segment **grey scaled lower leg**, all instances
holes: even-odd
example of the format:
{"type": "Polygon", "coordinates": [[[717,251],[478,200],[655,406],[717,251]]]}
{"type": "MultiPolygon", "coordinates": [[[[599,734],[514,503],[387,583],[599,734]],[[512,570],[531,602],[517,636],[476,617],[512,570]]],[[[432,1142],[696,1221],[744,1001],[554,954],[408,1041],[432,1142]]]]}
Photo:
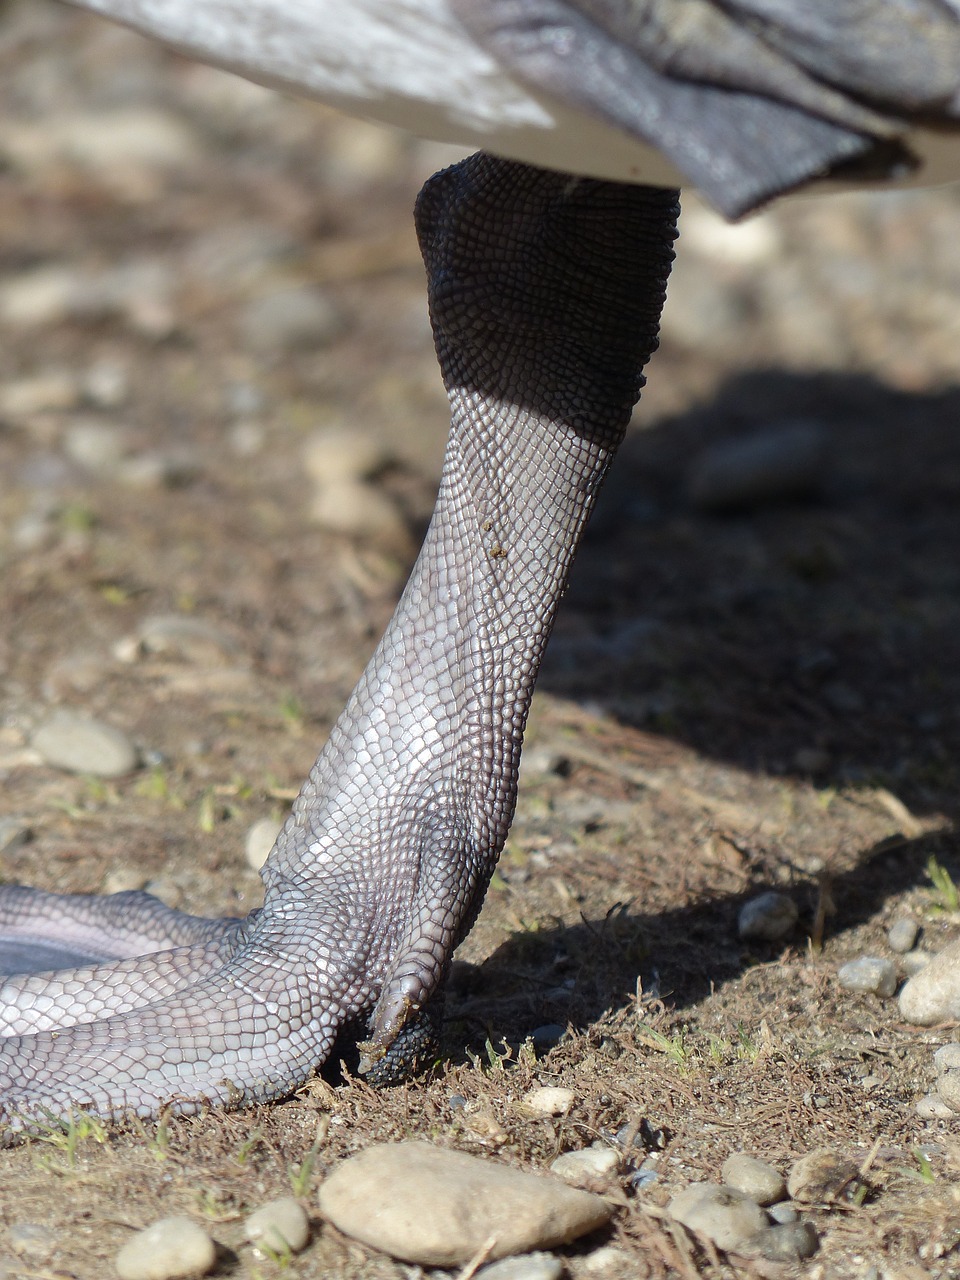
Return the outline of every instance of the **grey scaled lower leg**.
{"type": "Polygon", "coordinates": [[[513,815],[521,740],[538,667],[581,534],[642,385],[642,368],[654,348],[678,209],[672,192],[582,180],[480,155],[437,175],[425,187],[416,209],[439,357],[452,408],[452,426],[436,508],[421,554],[389,627],[309,777],[264,869],[265,906],[245,921],[204,921],[169,912],[144,894],[85,899],[0,889],[0,935],[50,964],[57,945],[77,968],[11,977],[0,992],[0,1115],[14,1131],[35,1116],[86,1108],[108,1118],[268,1099],[290,1092],[324,1063],[343,1027],[367,1025],[362,1068],[387,1077],[417,1042],[417,1025],[442,992],[452,953],[477,915],[513,815]]]}

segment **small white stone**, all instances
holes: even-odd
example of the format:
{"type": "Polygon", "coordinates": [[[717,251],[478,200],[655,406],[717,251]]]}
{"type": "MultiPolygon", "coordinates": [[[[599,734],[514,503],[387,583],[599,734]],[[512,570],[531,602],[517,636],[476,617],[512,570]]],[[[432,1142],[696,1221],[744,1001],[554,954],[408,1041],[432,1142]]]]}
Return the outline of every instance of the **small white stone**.
{"type": "Polygon", "coordinates": [[[738,934],[744,940],[776,941],[786,936],[796,924],[798,917],[798,909],[793,899],[783,894],[771,891],[750,900],[742,907],[738,917],[738,934]]]}
{"type": "Polygon", "coordinates": [[[703,1183],[691,1185],[673,1197],[666,1209],[670,1216],[694,1232],[705,1237],[722,1249],[734,1250],[738,1244],[767,1227],[768,1219],[765,1213],[749,1196],[732,1188],[703,1183]]]}
{"type": "Polygon", "coordinates": [[[282,824],[271,818],[267,817],[258,820],[248,829],[245,841],[245,858],[252,870],[259,872],[262,868],[273,847],[282,824]]]}
{"type": "Polygon", "coordinates": [[[721,1174],[724,1184],[744,1193],[761,1206],[772,1204],[785,1196],[786,1190],[784,1179],[774,1167],[766,1162],[743,1153],[733,1153],[724,1162],[721,1169],[721,1174]]]}
{"type": "Polygon", "coordinates": [[[204,1275],[212,1270],[216,1262],[216,1247],[209,1235],[189,1218],[176,1216],[160,1220],[133,1236],[120,1250],[116,1259],[116,1268],[121,1280],[181,1280],[181,1278],[204,1275]]]}
{"type": "Polygon", "coordinates": [[[468,1261],[493,1238],[492,1260],[566,1243],[609,1222],[614,1207],[601,1197],[566,1186],[558,1180],[521,1171],[493,1161],[419,1142],[373,1146],[342,1162],[319,1187],[320,1212],[346,1234],[400,1259],[426,1266],[453,1267],[468,1261]]]}
{"type": "Polygon", "coordinates": [[[274,1254],[295,1253],[301,1252],[310,1241],[310,1227],[307,1215],[297,1200],[287,1195],[269,1202],[248,1216],[244,1225],[245,1238],[255,1245],[262,1245],[274,1254]]]}
{"type": "Polygon", "coordinates": [[[552,1173],[575,1185],[598,1178],[603,1178],[617,1171],[620,1164],[620,1155],[613,1149],[605,1145],[598,1145],[575,1151],[563,1153],[554,1159],[549,1166],[552,1173]]]}
{"type": "Polygon", "coordinates": [[[889,946],[896,953],[903,954],[911,951],[915,944],[919,930],[919,926],[915,920],[904,917],[893,922],[888,931],[887,936],[889,946]]]}
{"type": "Polygon", "coordinates": [[[583,1261],[583,1266],[588,1274],[602,1277],[606,1275],[618,1276],[628,1274],[632,1274],[635,1269],[633,1259],[623,1250],[613,1245],[604,1245],[592,1251],[583,1261]]]}
{"type": "Polygon", "coordinates": [[[576,1095],[571,1089],[561,1087],[543,1086],[529,1091],[522,1099],[522,1106],[530,1114],[542,1116],[559,1116],[566,1115],[575,1103],[576,1095]]]}
{"type": "Polygon", "coordinates": [[[874,993],[885,998],[893,995],[897,984],[896,968],[892,961],[884,958],[863,956],[841,966],[838,972],[838,980],[841,987],[845,990],[864,993],[874,993]]]}
{"type": "Polygon", "coordinates": [[[915,1025],[931,1026],[938,1023],[960,1020],[960,939],[936,955],[929,964],[911,977],[904,985],[899,998],[900,1013],[904,1020],[915,1025]]]}
{"type": "Polygon", "coordinates": [[[31,744],[41,755],[46,763],[69,772],[105,777],[119,777],[130,773],[137,768],[139,760],[137,749],[121,730],[67,708],[54,710],[32,735],[31,744]]]}
{"type": "Polygon", "coordinates": [[[797,1221],[799,1216],[797,1211],[789,1202],[785,1201],[767,1206],[767,1213],[776,1224],[789,1224],[797,1221]]]}

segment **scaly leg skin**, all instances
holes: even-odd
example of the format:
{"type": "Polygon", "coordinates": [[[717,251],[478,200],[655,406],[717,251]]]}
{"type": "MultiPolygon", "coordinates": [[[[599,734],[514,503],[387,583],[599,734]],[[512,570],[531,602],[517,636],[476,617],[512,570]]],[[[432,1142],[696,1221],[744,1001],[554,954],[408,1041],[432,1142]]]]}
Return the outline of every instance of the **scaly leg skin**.
{"type": "Polygon", "coordinates": [[[263,1100],[288,1094],[325,1062],[340,1030],[369,1018],[362,1068],[382,1079],[417,1045],[418,1028],[441,995],[452,952],[476,917],[514,810],[520,746],[537,669],[580,536],[642,384],[641,369],[654,348],[677,212],[672,192],[571,178],[478,154],[429,181],[416,209],[438,352],[452,407],[452,427],[436,509],[421,553],[390,625],[309,777],[263,871],[266,905],[245,921],[206,922],[167,911],[145,894],[86,900],[0,889],[0,924],[34,945],[59,937],[88,967],[11,979],[2,993],[9,1006],[0,1054],[0,1113],[14,1132],[36,1118],[83,1108],[109,1118],[263,1100]]]}

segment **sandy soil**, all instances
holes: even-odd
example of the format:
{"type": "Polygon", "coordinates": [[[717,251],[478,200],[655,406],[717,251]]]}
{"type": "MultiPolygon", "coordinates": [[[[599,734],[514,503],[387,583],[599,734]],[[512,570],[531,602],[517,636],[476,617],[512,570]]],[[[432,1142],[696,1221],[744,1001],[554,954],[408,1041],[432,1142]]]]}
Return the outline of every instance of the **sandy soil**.
{"type": "MultiPolygon", "coordinates": [[[[537,694],[518,820],[482,917],[455,970],[445,1061],[430,1079],[379,1096],[361,1083],[316,1086],[270,1110],[41,1140],[0,1155],[0,1224],[45,1223],[55,1243],[48,1255],[15,1261],[0,1232],[0,1275],[101,1277],[131,1228],[181,1210],[206,1223],[223,1248],[223,1274],[273,1276],[283,1270],[239,1244],[243,1211],[293,1187],[315,1214],[315,1185],[340,1156],[374,1141],[418,1134],[533,1168],[631,1123],[660,1134],[658,1178],[633,1195],[626,1170],[604,1188],[623,1199],[613,1232],[568,1252],[571,1275],[587,1275],[592,1250],[613,1242],[624,1254],[602,1274],[658,1277],[793,1274],[724,1259],[666,1225],[657,1210],[686,1181],[715,1178],[731,1150],[760,1155],[782,1167],[817,1145],[851,1156],[863,1172],[837,1201],[813,1207],[821,1251],[798,1270],[809,1278],[960,1276],[960,1150],[954,1125],[917,1119],[914,1105],[933,1080],[932,1051],[957,1029],[916,1030],[900,1022],[895,1002],[840,991],[837,965],[861,953],[888,955],[885,927],[912,913],[932,951],[955,937],[959,921],[925,873],[931,856],[956,875],[960,684],[960,445],[956,358],[960,324],[960,208],[953,193],[799,201],[732,234],[690,200],[661,349],[632,435],[583,551],[537,694]],[[824,427],[828,440],[817,497],[717,517],[698,512],[685,494],[689,465],[710,444],[802,419],[824,427]],[[736,915],[747,897],[772,886],[795,897],[801,922],[783,944],[750,947],[737,940],[736,915]],[[535,1082],[569,1085],[578,1102],[563,1121],[530,1120],[517,1102],[535,1082]],[[563,1042],[539,1057],[518,1047],[545,1023],[567,1027],[563,1042]]],[[[32,833],[0,853],[3,877],[78,892],[146,882],[169,901],[202,912],[245,913],[261,892],[242,850],[249,825],[288,804],[389,614],[432,501],[446,425],[409,213],[419,181],[445,157],[440,150],[277,98],[40,0],[0,18],[0,553],[4,566],[0,623],[0,810],[32,833]],[[349,537],[316,525],[303,449],[319,427],[369,431],[390,460],[375,481],[403,513],[409,537],[349,537]],[[84,709],[124,729],[142,748],[144,768],[113,783],[41,766],[28,749],[30,731],[56,703],[84,709]],[[335,319],[299,335],[256,304],[305,283],[320,289],[335,319]],[[131,640],[154,615],[186,615],[210,629],[189,652],[139,654],[131,640]],[[78,423],[116,427],[128,468],[77,459],[78,423]]],[[[285,1275],[391,1277],[412,1273],[319,1227],[316,1242],[285,1275]]]]}

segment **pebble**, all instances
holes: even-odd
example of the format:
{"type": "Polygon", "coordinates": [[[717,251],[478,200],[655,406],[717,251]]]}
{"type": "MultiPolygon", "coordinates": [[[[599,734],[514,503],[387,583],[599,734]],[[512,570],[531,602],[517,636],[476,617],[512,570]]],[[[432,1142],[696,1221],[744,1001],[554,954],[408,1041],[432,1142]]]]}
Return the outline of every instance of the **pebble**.
{"type": "Polygon", "coordinates": [[[838,982],[844,990],[866,993],[874,993],[882,997],[889,997],[893,995],[897,985],[897,976],[895,964],[889,959],[864,956],[844,964],[838,971],[838,982]]]}
{"type": "Polygon", "coordinates": [[[916,1105],[916,1113],[919,1118],[928,1120],[949,1119],[955,1119],[957,1115],[938,1093],[932,1092],[921,1098],[916,1105]]]}
{"type": "Polygon", "coordinates": [[[171,1280],[208,1274],[216,1264],[216,1247],[210,1235],[190,1219],[182,1216],[174,1216],[159,1220],[135,1235],[121,1248],[116,1259],[116,1268],[121,1280],[171,1280]]]}
{"type": "Polygon", "coordinates": [[[686,487],[689,500],[698,509],[710,512],[742,508],[816,494],[822,481],[826,448],[826,434],[818,424],[798,422],[747,437],[720,442],[706,449],[693,463],[688,473],[686,487]]]}
{"type": "Polygon", "coordinates": [[[419,1142],[372,1146],[341,1163],[319,1188],[319,1211],[345,1234],[406,1261],[429,1266],[458,1266],[469,1260],[493,1237],[492,1260],[565,1243],[607,1224],[614,1207],[598,1196],[563,1185],[560,1181],[521,1171],[489,1160],[419,1142]]]}
{"type": "Polygon", "coordinates": [[[797,1222],[799,1217],[797,1210],[788,1202],[784,1202],[772,1204],[767,1207],[767,1212],[776,1224],[787,1224],[797,1222]]]}
{"type": "Polygon", "coordinates": [[[900,918],[892,923],[887,933],[888,944],[893,951],[899,954],[904,954],[911,951],[915,945],[919,930],[919,926],[915,920],[908,918],[900,918]]]}
{"type": "Polygon", "coordinates": [[[538,1053],[544,1053],[556,1046],[563,1040],[567,1033],[566,1026],[559,1024],[545,1024],[532,1030],[528,1037],[538,1053]]]}
{"type": "Polygon", "coordinates": [[[374,538],[382,544],[405,547],[410,541],[410,535],[405,521],[396,503],[390,495],[364,481],[344,478],[336,483],[319,487],[314,494],[310,512],[312,520],[321,527],[346,536],[374,538]]]}
{"type": "Polygon", "coordinates": [[[550,1168],[552,1173],[575,1185],[616,1172],[620,1164],[620,1155],[606,1144],[563,1153],[551,1161],[550,1168]]]}
{"type": "Polygon", "coordinates": [[[274,845],[282,824],[269,816],[258,820],[249,827],[245,840],[245,858],[252,870],[259,872],[263,866],[274,845]]]}
{"type": "Polygon", "coordinates": [[[483,1268],[476,1274],[476,1280],[559,1280],[563,1273],[564,1267],[562,1260],[551,1254],[539,1251],[517,1256],[508,1257],[483,1268]]]}
{"type": "Polygon", "coordinates": [[[768,1226],[743,1242],[738,1251],[748,1256],[759,1256],[771,1262],[794,1262],[812,1256],[818,1248],[819,1240],[815,1228],[809,1222],[796,1222],[791,1224],[768,1226]]]}
{"type": "Polygon", "coordinates": [[[960,1071],[948,1070],[939,1076],[936,1089],[939,1096],[952,1113],[960,1113],[960,1071]]]}
{"type": "Polygon", "coordinates": [[[136,643],[144,653],[163,654],[185,661],[200,664],[217,664],[236,653],[238,646],[231,636],[205,620],[176,614],[147,616],[140,624],[136,633],[136,643]]]}
{"type": "Polygon", "coordinates": [[[18,418],[29,417],[42,412],[70,410],[79,403],[81,392],[77,379],[71,374],[55,370],[7,382],[0,389],[0,415],[6,418],[18,418]]]}
{"type": "Polygon", "coordinates": [[[58,1245],[57,1235],[50,1228],[38,1223],[23,1222],[11,1224],[7,1231],[7,1242],[10,1248],[19,1255],[28,1257],[40,1263],[51,1257],[58,1245]]]}
{"type": "Polygon", "coordinates": [[[841,1193],[856,1177],[858,1166],[855,1161],[829,1148],[817,1148],[799,1159],[792,1166],[787,1179],[787,1190],[791,1199],[803,1203],[818,1203],[833,1198],[841,1193]]]}
{"type": "Polygon", "coordinates": [[[786,936],[796,924],[799,913],[793,898],[771,890],[743,904],[738,917],[738,935],[745,940],[776,941],[786,936]]]}
{"type": "Polygon", "coordinates": [[[41,755],[45,763],[70,772],[105,777],[119,777],[130,773],[137,768],[139,757],[136,747],[121,730],[67,708],[59,708],[52,712],[32,734],[31,744],[41,755]]]}
{"type": "Polygon", "coordinates": [[[358,430],[344,427],[329,427],[313,435],[307,442],[303,451],[304,466],[308,473],[318,484],[325,485],[344,480],[361,480],[370,478],[387,464],[389,456],[383,447],[370,435],[358,430]]]}
{"type": "Polygon", "coordinates": [[[582,1265],[587,1274],[600,1276],[609,1275],[634,1275],[636,1271],[636,1265],[635,1260],[623,1250],[613,1245],[605,1245],[593,1251],[584,1259],[582,1265]]]}
{"type": "Polygon", "coordinates": [[[724,1184],[742,1192],[762,1206],[771,1204],[784,1198],[786,1191],[784,1179],[774,1167],[766,1162],[743,1153],[733,1153],[725,1160],[721,1169],[721,1176],[724,1184]]]}
{"type": "Polygon", "coordinates": [[[70,459],[93,474],[103,474],[115,471],[128,450],[129,444],[127,433],[122,426],[90,418],[75,420],[65,431],[63,439],[63,450],[70,459]]]}
{"type": "Polygon", "coordinates": [[[723,1250],[733,1250],[744,1241],[764,1229],[769,1224],[766,1214],[750,1197],[732,1188],[697,1182],[680,1191],[668,1204],[667,1211],[671,1217],[692,1231],[705,1237],[723,1250]]]}
{"type": "Polygon", "coordinates": [[[903,955],[900,960],[900,968],[906,977],[911,977],[918,973],[928,965],[934,957],[934,953],[918,948],[903,955]]]}
{"type": "Polygon", "coordinates": [[[327,293],[313,285],[282,289],[252,300],[245,307],[240,321],[245,340],[251,347],[262,352],[323,349],[343,332],[344,322],[339,310],[327,293]]]}
{"type": "Polygon", "coordinates": [[[310,1227],[307,1215],[297,1200],[290,1196],[284,1196],[270,1201],[247,1217],[244,1224],[244,1234],[247,1240],[254,1245],[263,1246],[274,1254],[293,1253],[301,1252],[310,1241],[310,1227]]]}
{"type": "Polygon", "coordinates": [[[542,1116],[559,1116],[566,1115],[575,1103],[576,1095],[571,1089],[561,1087],[543,1086],[527,1092],[522,1099],[522,1105],[529,1113],[542,1116]]]}
{"type": "Polygon", "coordinates": [[[899,1011],[904,1020],[914,1025],[929,1026],[939,1023],[960,1020],[960,939],[948,946],[903,985],[899,998],[899,1011]]]}

